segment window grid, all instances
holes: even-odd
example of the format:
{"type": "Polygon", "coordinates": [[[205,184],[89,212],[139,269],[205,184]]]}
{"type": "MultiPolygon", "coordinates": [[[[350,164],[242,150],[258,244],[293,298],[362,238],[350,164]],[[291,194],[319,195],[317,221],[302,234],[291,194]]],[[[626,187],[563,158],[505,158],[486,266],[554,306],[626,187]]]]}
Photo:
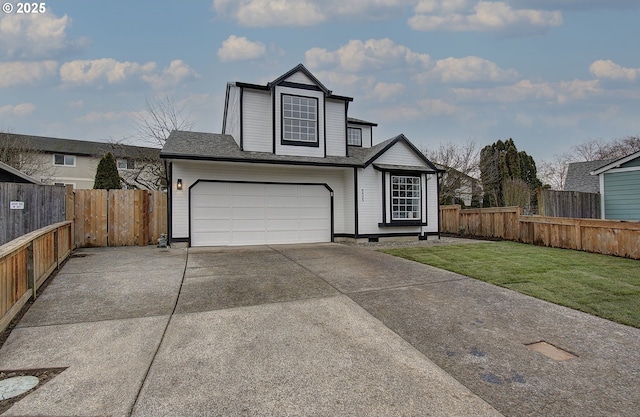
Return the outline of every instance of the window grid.
{"type": "Polygon", "coordinates": [[[420,178],[408,176],[392,176],[392,220],[414,220],[420,218],[420,178]]]}
{"type": "Polygon", "coordinates": [[[348,135],[347,137],[348,141],[348,145],[357,146],[362,146],[362,130],[358,128],[348,128],[348,135]]]}
{"type": "Polygon", "coordinates": [[[282,96],[283,104],[283,139],[304,142],[317,142],[317,101],[313,98],[284,95],[282,96]]]}

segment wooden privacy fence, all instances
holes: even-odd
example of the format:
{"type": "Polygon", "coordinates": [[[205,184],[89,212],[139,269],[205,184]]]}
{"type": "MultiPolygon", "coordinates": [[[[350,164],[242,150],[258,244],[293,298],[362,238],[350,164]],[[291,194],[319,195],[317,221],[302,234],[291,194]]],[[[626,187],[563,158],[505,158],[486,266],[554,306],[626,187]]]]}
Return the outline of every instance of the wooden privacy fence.
{"type": "Polygon", "coordinates": [[[71,253],[73,245],[72,226],[72,221],[63,221],[28,233],[0,247],[0,331],[4,330],[19,311],[30,298],[35,299],[37,290],[51,274],[71,253]]]}
{"type": "Polygon", "coordinates": [[[599,219],[601,217],[600,210],[601,197],[599,193],[591,193],[572,191],[547,190],[539,189],[538,194],[539,214],[543,216],[554,217],[581,218],[599,219]]]}
{"type": "Polygon", "coordinates": [[[640,222],[629,222],[614,220],[559,218],[561,217],[523,216],[521,207],[492,208],[463,210],[457,205],[441,207],[441,232],[482,237],[492,237],[532,244],[577,250],[640,259],[640,222]]]}
{"type": "Polygon", "coordinates": [[[75,236],[75,242],[78,247],[131,246],[141,246],[156,243],[161,234],[167,233],[167,195],[160,191],[134,190],[75,190],[72,195],[75,236]]]}
{"type": "Polygon", "coordinates": [[[65,187],[60,186],[18,183],[8,183],[0,182],[0,246],[20,236],[48,225],[65,220],[65,187]]]}

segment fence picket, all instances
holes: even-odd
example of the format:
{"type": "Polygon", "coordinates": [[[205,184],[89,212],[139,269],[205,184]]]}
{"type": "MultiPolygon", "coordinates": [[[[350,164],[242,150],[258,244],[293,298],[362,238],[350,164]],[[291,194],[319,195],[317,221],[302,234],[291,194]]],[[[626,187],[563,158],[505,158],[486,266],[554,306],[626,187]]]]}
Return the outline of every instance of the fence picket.
{"type": "Polygon", "coordinates": [[[459,206],[441,206],[441,232],[481,237],[492,237],[532,244],[578,250],[640,259],[640,222],[612,220],[536,216],[524,216],[520,207],[490,208],[462,210],[459,206]]]}

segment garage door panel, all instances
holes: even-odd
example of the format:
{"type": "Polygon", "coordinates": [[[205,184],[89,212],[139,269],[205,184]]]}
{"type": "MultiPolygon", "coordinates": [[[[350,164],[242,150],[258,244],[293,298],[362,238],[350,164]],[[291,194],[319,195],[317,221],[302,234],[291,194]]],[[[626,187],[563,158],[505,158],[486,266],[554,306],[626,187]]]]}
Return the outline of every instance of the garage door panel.
{"type": "Polygon", "coordinates": [[[193,207],[192,210],[192,222],[194,218],[195,219],[202,220],[212,219],[229,218],[231,212],[229,208],[211,207],[193,207]]]}
{"type": "Polygon", "coordinates": [[[265,221],[262,219],[249,219],[241,221],[235,219],[232,223],[232,230],[237,231],[251,231],[260,232],[265,230],[265,221]]]}
{"type": "Polygon", "coordinates": [[[269,243],[328,242],[331,237],[331,209],[329,192],[324,186],[318,185],[232,183],[214,183],[202,182],[193,187],[191,198],[191,220],[192,230],[191,245],[196,246],[267,244],[269,243]]]}
{"type": "Polygon", "coordinates": [[[264,219],[265,215],[265,211],[264,207],[246,207],[234,207],[231,211],[230,209],[231,217],[235,220],[261,219],[264,219]]]}

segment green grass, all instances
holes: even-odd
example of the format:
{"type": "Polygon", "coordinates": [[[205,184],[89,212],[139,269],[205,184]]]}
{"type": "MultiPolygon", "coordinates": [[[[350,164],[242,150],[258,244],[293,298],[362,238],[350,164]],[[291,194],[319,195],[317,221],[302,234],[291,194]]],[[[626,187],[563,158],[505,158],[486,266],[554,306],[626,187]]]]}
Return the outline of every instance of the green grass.
{"type": "Polygon", "coordinates": [[[542,247],[511,242],[496,242],[459,245],[450,245],[389,249],[383,252],[451,271],[523,293],[535,297],[634,327],[640,327],[640,260],[635,260],[570,250],[542,247]]]}

